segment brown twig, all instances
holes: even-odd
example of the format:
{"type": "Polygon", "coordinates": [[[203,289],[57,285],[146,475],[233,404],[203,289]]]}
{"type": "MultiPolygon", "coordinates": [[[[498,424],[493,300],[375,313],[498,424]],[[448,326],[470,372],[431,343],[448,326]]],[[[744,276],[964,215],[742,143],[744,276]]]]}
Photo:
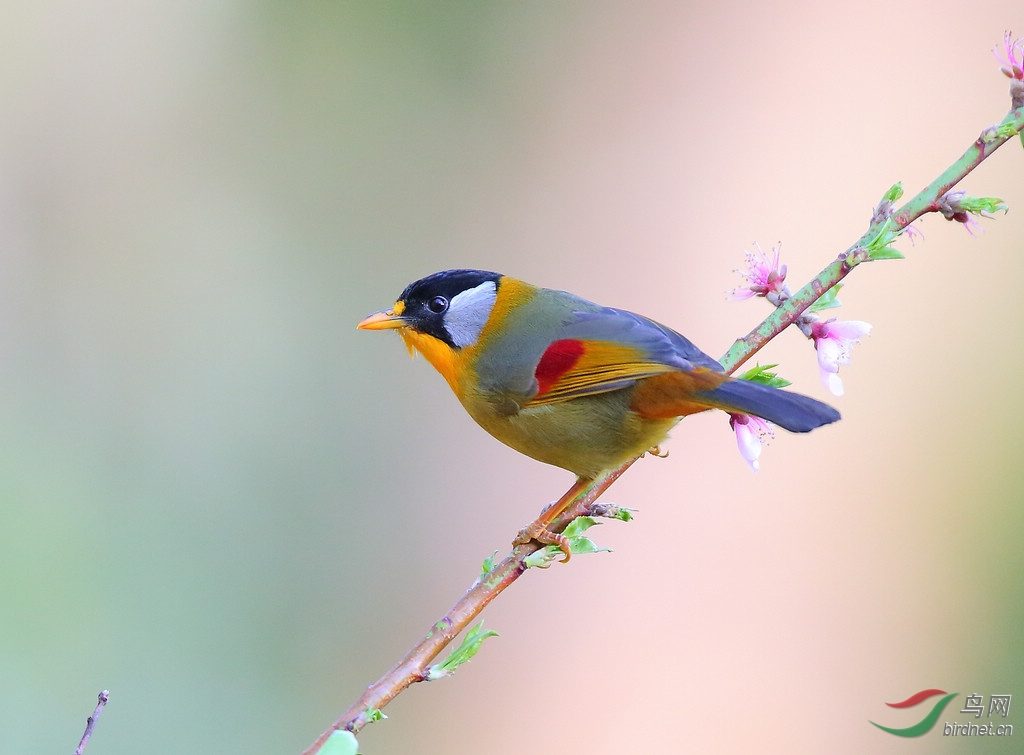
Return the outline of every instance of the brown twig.
{"type": "MultiPolygon", "coordinates": [[[[312,755],[317,752],[333,731],[343,728],[356,733],[368,723],[374,712],[378,711],[405,689],[417,682],[425,680],[430,662],[467,627],[493,599],[518,579],[526,571],[525,558],[543,547],[535,542],[514,547],[510,554],[487,573],[479,577],[460,600],[435,624],[419,644],[386,674],[370,686],[348,710],[305,751],[303,755],[312,755]]],[[[550,527],[552,531],[560,532],[574,519],[587,513],[591,505],[633,462],[629,463],[594,481],[578,495],[574,502],[557,517],[550,527]]]]}
{"type": "Polygon", "coordinates": [[[88,717],[85,730],[78,746],[75,751],[74,755],[82,755],[94,729],[96,723],[109,699],[109,690],[102,690],[98,696],[98,702],[91,716],[88,717]]]}

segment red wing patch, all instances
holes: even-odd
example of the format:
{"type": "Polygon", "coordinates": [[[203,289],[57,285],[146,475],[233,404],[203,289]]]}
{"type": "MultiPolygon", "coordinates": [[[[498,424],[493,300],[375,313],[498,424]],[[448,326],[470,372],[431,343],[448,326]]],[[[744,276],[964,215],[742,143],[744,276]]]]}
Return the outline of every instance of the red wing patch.
{"type": "Polygon", "coordinates": [[[651,376],[678,371],[674,367],[650,360],[641,348],[613,341],[577,339],[562,339],[551,344],[540,358],[534,374],[539,390],[526,405],[532,407],[567,401],[580,396],[591,395],[620,389],[651,376]]]}
{"type": "Polygon", "coordinates": [[[539,361],[535,370],[535,375],[538,385],[538,395],[543,395],[577,364],[585,350],[584,342],[574,339],[563,339],[552,343],[544,353],[539,361]]]}

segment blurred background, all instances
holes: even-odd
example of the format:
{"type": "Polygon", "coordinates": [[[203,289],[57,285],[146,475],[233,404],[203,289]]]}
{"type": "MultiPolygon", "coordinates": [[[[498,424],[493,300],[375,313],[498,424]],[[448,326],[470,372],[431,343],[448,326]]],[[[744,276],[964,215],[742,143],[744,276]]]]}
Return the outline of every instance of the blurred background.
{"type": "MultiPolygon", "coordinates": [[[[389,305],[410,280],[456,265],[495,270],[658,318],[716,356],[769,312],[764,302],[727,303],[746,249],[780,243],[795,289],[860,236],[882,192],[899,179],[913,195],[1008,110],[1007,83],[991,53],[1007,28],[1023,27],[1019,0],[996,0],[979,11],[950,0],[836,5],[697,2],[52,2],[5,4],[0,12],[0,540],[0,752],[71,752],[102,688],[112,695],[88,753],[299,753],[467,589],[483,561],[571,483],[569,474],[518,456],[478,430],[422,358],[411,363],[396,336],[355,332],[361,316],[389,305]]],[[[636,522],[604,524],[594,538],[615,551],[527,575],[485,612],[486,626],[501,632],[453,679],[407,691],[360,738],[363,753],[671,752],[912,753],[1018,752],[1024,732],[1024,523],[1019,438],[1022,416],[1019,282],[1024,271],[1024,157],[1018,141],[1005,147],[964,182],[970,193],[1002,197],[1012,207],[975,237],[934,215],[919,224],[925,241],[900,244],[908,259],[862,266],[849,278],[837,316],[875,325],[842,373],[847,395],[832,400],[820,384],[812,346],[789,331],[762,353],[801,391],[835,403],[845,420],[810,436],[777,435],[755,475],[745,466],[723,416],[693,416],[675,431],[668,460],[642,460],[606,496],[639,511],[636,522]],[[943,721],[974,722],[958,709],[970,694],[1013,694],[1013,738],[942,738],[943,721]],[[931,686],[958,693],[931,733],[912,741],[873,728],[916,724],[930,704],[902,712],[884,706],[931,686]]]]}

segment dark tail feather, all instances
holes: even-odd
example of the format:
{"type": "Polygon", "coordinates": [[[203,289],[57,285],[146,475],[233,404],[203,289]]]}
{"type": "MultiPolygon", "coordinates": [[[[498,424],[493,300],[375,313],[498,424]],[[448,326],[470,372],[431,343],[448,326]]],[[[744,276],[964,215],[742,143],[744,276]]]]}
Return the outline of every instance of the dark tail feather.
{"type": "Polygon", "coordinates": [[[791,432],[807,432],[840,419],[839,412],[827,404],[805,396],[746,380],[730,379],[713,390],[702,393],[702,399],[723,410],[753,415],[769,421],[791,432]]]}

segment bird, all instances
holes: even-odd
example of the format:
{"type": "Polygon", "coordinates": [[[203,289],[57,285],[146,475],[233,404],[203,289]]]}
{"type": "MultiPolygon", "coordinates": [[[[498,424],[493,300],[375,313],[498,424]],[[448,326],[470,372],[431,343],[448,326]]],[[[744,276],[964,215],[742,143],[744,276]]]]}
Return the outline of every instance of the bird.
{"type": "Polygon", "coordinates": [[[576,494],[600,476],[659,446],[683,416],[714,409],[759,417],[792,432],[803,433],[841,419],[838,411],[818,400],[761,383],[731,377],[721,364],[678,332],[642,315],[592,302],[565,291],[543,288],[490,270],[454,269],[431,274],[408,285],[390,308],[365,317],[356,327],[363,330],[396,330],[412,354],[418,352],[441,374],[471,418],[496,439],[533,459],[568,470],[578,477],[573,487],[515,539],[515,545],[535,540],[560,547],[568,559],[570,554],[566,537],[547,528],[576,494]]]}

